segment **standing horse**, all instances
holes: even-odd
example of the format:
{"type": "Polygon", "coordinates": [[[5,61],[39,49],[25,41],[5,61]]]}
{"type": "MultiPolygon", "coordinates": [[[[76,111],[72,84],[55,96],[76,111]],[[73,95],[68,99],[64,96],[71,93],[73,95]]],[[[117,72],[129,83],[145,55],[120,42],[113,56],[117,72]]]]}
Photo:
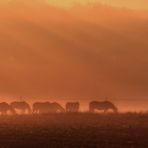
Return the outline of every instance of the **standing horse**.
{"type": "Polygon", "coordinates": [[[111,110],[115,113],[119,112],[118,111],[117,107],[111,102],[109,101],[101,101],[103,102],[96,101],[92,101],[91,103],[90,101],[89,108],[89,112],[93,112],[92,113],[96,111],[94,110],[104,110],[102,111],[107,112],[109,110],[111,110]]]}
{"type": "Polygon", "coordinates": [[[31,109],[29,104],[27,102],[21,101],[23,102],[12,102],[11,105],[14,109],[20,110],[22,114],[25,114],[27,111],[29,115],[31,113],[31,109]]]}
{"type": "Polygon", "coordinates": [[[66,112],[79,112],[79,106],[80,106],[79,102],[69,102],[67,103],[66,104],[66,112]]]}
{"type": "Polygon", "coordinates": [[[33,113],[37,113],[35,114],[39,113],[43,113],[44,111],[44,113],[48,112],[48,108],[50,107],[50,102],[35,102],[33,105],[32,110],[33,108],[33,113]]]}
{"type": "Polygon", "coordinates": [[[7,115],[8,114],[8,110],[11,114],[15,115],[16,113],[13,107],[7,103],[6,102],[2,102],[1,104],[0,102],[0,111],[1,115],[7,115]]]}

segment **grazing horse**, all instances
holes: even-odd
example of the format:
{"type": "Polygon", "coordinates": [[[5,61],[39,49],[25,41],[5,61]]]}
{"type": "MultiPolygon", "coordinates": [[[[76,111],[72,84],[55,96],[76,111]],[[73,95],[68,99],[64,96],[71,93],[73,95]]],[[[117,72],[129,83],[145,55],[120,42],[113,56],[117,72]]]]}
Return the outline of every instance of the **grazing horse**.
{"type": "Polygon", "coordinates": [[[31,113],[31,109],[29,104],[27,102],[21,101],[23,102],[12,102],[11,105],[14,109],[20,110],[22,114],[25,114],[27,111],[29,115],[31,113]]]}
{"type": "Polygon", "coordinates": [[[55,102],[54,103],[46,102],[37,102],[33,104],[33,113],[37,113],[41,114],[46,113],[54,113],[61,112],[65,112],[65,109],[59,104],[55,102]]]}
{"type": "Polygon", "coordinates": [[[55,103],[51,103],[50,106],[49,112],[54,113],[61,112],[61,113],[65,112],[65,110],[59,103],[53,102],[55,103]]]}
{"type": "Polygon", "coordinates": [[[66,103],[66,112],[78,112],[79,110],[79,106],[80,106],[79,102],[70,102],[66,103]]]}
{"type": "Polygon", "coordinates": [[[96,111],[94,110],[104,110],[102,111],[106,112],[111,109],[114,113],[117,113],[118,111],[117,107],[112,103],[109,101],[101,101],[103,102],[96,101],[92,101],[91,103],[90,101],[89,108],[89,112],[93,113],[94,112],[96,111]]]}
{"type": "Polygon", "coordinates": [[[6,102],[2,102],[1,104],[0,102],[0,111],[1,115],[7,115],[8,111],[12,114],[15,115],[16,113],[13,107],[7,103],[6,102]]]}

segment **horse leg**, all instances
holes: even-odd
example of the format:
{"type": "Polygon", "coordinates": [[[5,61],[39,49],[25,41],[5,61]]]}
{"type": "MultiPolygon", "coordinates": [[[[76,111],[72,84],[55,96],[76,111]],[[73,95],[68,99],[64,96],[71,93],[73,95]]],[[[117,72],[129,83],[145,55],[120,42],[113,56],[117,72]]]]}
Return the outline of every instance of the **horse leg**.
{"type": "Polygon", "coordinates": [[[95,108],[91,107],[90,107],[89,111],[90,113],[94,113],[95,112],[95,108]]]}
{"type": "Polygon", "coordinates": [[[37,109],[33,108],[32,112],[33,114],[37,114],[38,113],[37,109]]]}

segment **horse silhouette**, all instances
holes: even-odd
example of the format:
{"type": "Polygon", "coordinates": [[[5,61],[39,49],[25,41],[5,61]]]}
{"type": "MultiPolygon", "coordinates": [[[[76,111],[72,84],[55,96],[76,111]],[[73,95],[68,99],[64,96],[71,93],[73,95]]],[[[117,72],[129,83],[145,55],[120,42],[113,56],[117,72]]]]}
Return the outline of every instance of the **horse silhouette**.
{"type": "Polygon", "coordinates": [[[39,113],[48,112],[50,106],[50,102],[35,102],[33,105],[33,113],[39,113]]]}
{"type": "Polygon", "coordinates": [[[16,113],[13,107],[7,103],[5,102],[1,102],[0,105],[0,111],[1,115],[7,115],[8,114],[8,110],[11,114],[15,115],[16,113]]]}
{"type": "Polygon", "coordinates": [[[16,102],[12,102],[11,105],[15,110],[16,110],[16,109],[21,111],[22,114],[25,114],[27,111],[29,115],[31,113],[31,109],[30,105],[26,102],[24,101],[20,102],[14,101],[16,102]]]}
{"type": "Polygon", "coordinates": [[[40,113],[38,114],[50,113],[65,112],[65,109],[59,104],[55,102],[54,103],[46,102],[37,102],[33,104],[33,113],[40,113]]]}
{"type": "Polygon", "coordinates": [[[79,110],[79,106],[80,106],[79,102],[70,102],[66,103],[66,112],[78,112],[79,110]]]}
{"type": "Polygon", "coordinates": [[[62,113],[66,111],[65,110],[59,103],[54,102],[50,104],[50,107],[49,112],[53,113],[60,112],[62,113]]]}
{"type": "Polygon", "coordinates": [[[109,101],[101,101],[103,102],[96,101],[92,101],[91,103],[90,101],[89,108],[89,112],[93,113],[94,112],[96,111],[94,110],[104,110],[102,111],[107,112],[109,110],[111,110],[115,113],[119,112],[118,111],[117,107],[111,102],[109,101]]]}

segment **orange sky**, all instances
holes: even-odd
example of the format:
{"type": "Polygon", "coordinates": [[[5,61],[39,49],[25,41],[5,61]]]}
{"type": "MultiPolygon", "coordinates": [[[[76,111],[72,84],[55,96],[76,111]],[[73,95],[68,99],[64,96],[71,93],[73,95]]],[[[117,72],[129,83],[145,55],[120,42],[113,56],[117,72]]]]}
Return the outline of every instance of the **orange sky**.
{"type": "Polygon", "coordinates": [[[55,6],[66,7],[73,7],[75,5],[85,5],[89,4],[102,3],[102,4],[114,6],[122,8],[123,7],[125,7],[131,9],[142,9],[147,10],[148,8],[148,1],[146,0],[61,0],[63,1],[59,0],[45,0],[50,4],[55,6]]]}
{"type": "Polygon", "coordinates": [[[148,44],[147,40],[148,36],[148,30],[147,26],[148,22],[148,13],[137,10],[128,10],[106,6],[98,5],[90,6],[81,6],[72,8],[67,10],[47,5],[34,5],[18,3],[12,3],[8,5],[1,5],[0,14],[0,56],[1,60],[0,65],[0,95],[35,97],[44,97],[55,96],[68,98],[69,97],[92,98],[107,97],[124,97],[131,98],[148,96],[148,67],[148,44]]]}
{"type": "Polygon", "coordinates": [[[34,6],[35,2],[37,5],[37,3],[42,4],[43,2],[47,4],[60,7],[64,8],[68,8],[72,7],[76,5],[85,5],[83,6],[90,4],[94,4],[99,3],[103,4],[108,5],[119,7],[121,8],[124,7],[132,9],[142,9],[147,10],[148,8],[148,1],[146,0],[25,0],[27,1],[21,0],[1,0],[0,3],[1,5],[1,3],[6,4],[17,3],[15,2],[20,3],[26,3],[26,1],[30,3],[31,5],[31,2],[34,6]]]}

